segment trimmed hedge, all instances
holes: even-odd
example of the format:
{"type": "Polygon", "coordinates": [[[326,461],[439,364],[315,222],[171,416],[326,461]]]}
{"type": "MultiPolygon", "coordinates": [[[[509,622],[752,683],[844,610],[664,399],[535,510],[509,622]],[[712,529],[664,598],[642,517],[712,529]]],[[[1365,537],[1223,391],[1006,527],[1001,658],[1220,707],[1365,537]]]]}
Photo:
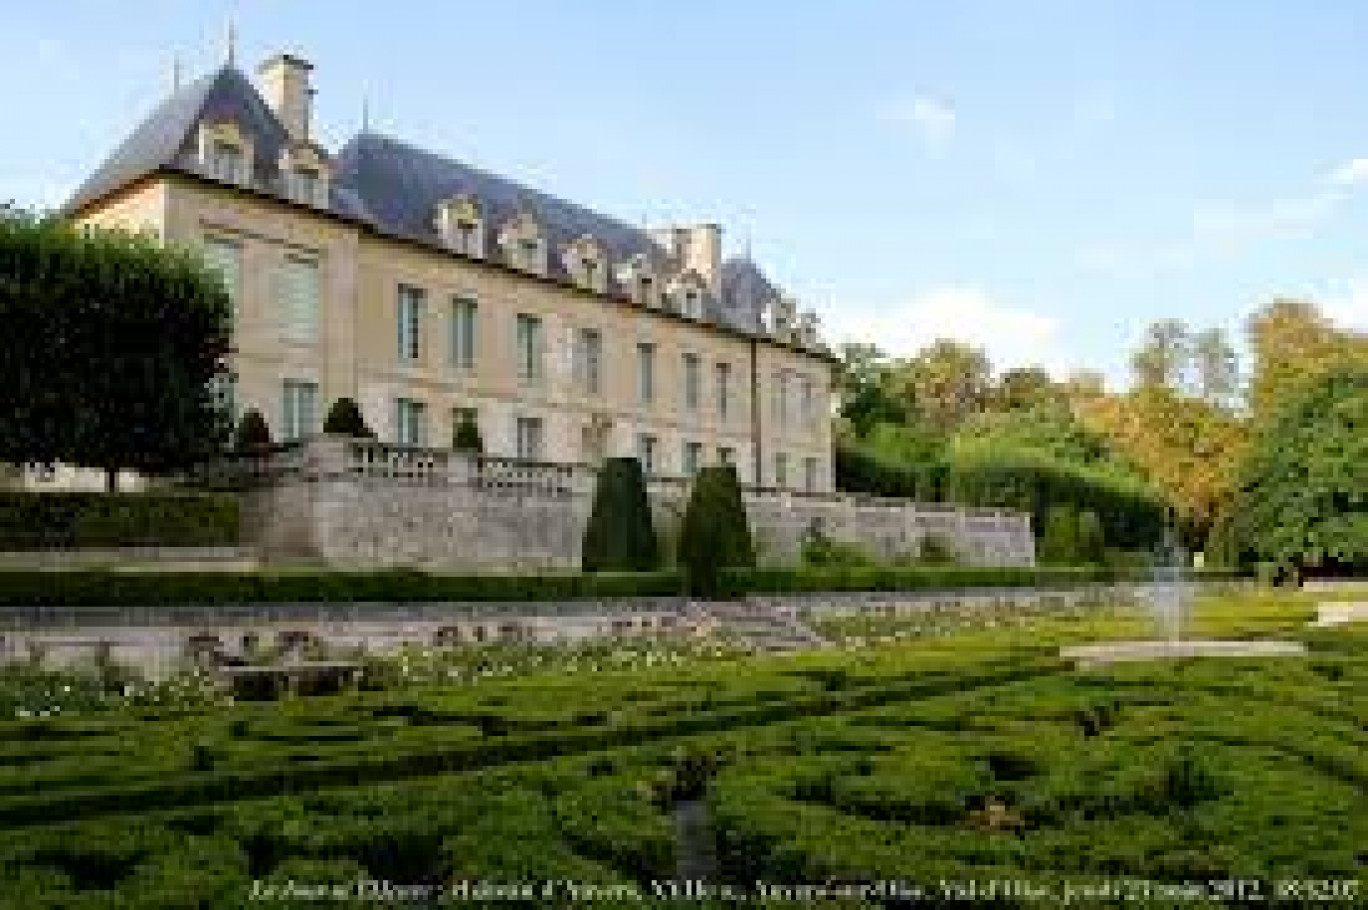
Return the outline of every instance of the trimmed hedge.
{"type": "Polygon", "coordinates": [[[373,572],[259,573],[122,573],[103,571],[48,572],[36,571],[0,572],[0,605],[57,606],[139,606],[316,602],[398,602],[541,601],[667,596],[680,593],[681,577],[674,572],[573,574],[537,576],[505,575],[432,575],[412,570],[390,570],[373,572]]]}
{"type": "MultiPolygon", "coordinates": [[[[1152,578],[1151,571],[1111,567],[961,567],[847,566],[843,567],[732,569],[722,571],[722,582],[733,593],[770,594],[881,591],[948,591],[978,588],[1023,587],[1057,588],[1089,584],[1144,583],[1152,578]]],[[[1226,568],[1192,570],[1191,579],[1198,581],[1218,581],[1248,577],[1248,573],[1226,568]]]]}
{"type": "Polygon", "coordinates": [[[236,546],[239,540],[239,508],[236,496],[217,494],[109,493],[0,491],[0,550],[64,549],[86,547],[169,546],[236,546]]]}

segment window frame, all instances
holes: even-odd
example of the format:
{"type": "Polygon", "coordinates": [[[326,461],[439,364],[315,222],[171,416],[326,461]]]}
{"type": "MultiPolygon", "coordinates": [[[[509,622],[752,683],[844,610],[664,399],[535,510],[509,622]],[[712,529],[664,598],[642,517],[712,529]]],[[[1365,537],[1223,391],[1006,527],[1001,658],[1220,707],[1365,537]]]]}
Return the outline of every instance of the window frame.
{"type": "Polygon", "coordinates": [[[451,299],[450,314],[448,364],[454,369],[461,371],[473,371],[476,367],[477,359],[479,303],[472,294],[454,294],[451,299]]]}
{"type": "Polygon", "coordinates": [[[401,364],[413,365],[422,363],[424,351],[422,330],[426,312],[426,291],[422,288],[401,282],[397,289],[396,301],[397,311],[397,357],[401,364]]]}

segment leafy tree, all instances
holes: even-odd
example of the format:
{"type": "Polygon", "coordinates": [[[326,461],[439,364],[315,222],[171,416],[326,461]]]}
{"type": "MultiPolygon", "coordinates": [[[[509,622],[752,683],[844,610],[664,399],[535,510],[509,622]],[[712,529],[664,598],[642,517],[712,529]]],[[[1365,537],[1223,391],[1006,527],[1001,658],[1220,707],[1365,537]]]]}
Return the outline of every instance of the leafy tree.
{"type": "Polygon", "coordinates": [[[1229,406],[1239,390],[1240,379],[1238,358],[1223,329],[1214,327],[1197,333],[1191,339],[1191,354],[1196,395],[1208,403],[1219,406],[1229,406]]]}
{"type": "Polygon", "coordinates": [[[1113,457],[1106,437],[1082,424],[1067,406],[1057,403],[1042,403],[1031,407],[1006,411],[989,411],[971,415],[950,442],[950,451],[972,448],[1036,449],[1058,459],[1086,464],[1098,463],[1113,457]]]}
{"type": "Polygon", "coordinates": [[[1368,365],[1368,338],[1336,330],[1313,303],[1281,298],[1275,300],[1252,315],[1247,324],[1249,342],[1254,358],[1249,394],[1250,411],[1257,422],[1277,413],[1282,403],[1319,378],[1336,370],[1368,365]]]}
{"type": "Polygon", "coordinates": [[[220,449],[230,429],[224,414],[215,406],[210,383],[223,372],[228,345],[230,302],[221,280],[192,251],[165,247],[152,237],[104,230],[83,231],[67,224],[10,209],[0,213],[0,323],[6,328],[0,341],[0,460],[67,463],[104,468],[112,490],[119,469],[130,468],[149,473],[166,473],[212,455],[220,449]]]}
{"type": "Polygon", "coordinates": [[[323,426],[323,433],[333,434],[357,438],[374,438],[375,434],[366,424],[360,409],[356,402],[350,398],[344,397],[336,400],[326,416],[323,426]]]}
{"type": "Polygon", "coordinates": [[[598,474],[592,509],[582,545],[582,567],[587,572],[612,571],[647,571],[657,568],[660,562],[659,543],[653,523],[642,469],[638,459],[620,457],[607,459],[598,474]]]}
{"type": "Polygon", "coordinates": [[[756,562],[756,553],[735,469],[731,464],[702,467],[695,478],[683,521],[678,546],[678,561],[686,572],[691,594],[706,598],[716,598],[722,593],[719,582],[719,569],[753,567],[756,562]]]}
{"type": "Polygon", "coordinates": [[[1060,405],[1065,401],[1063,390],[1056,385],[1044,368],[1037,366],[1007,369],[1001,374],[993,391],[992,408],[999,411],[1024,411],[1060,405]]]}
{"type": "Polygon", "coordinates": [[[250,409],[243,415],[236,428],[233,441],[233,450],[240,452],[250,452],[267,447],[273,444],[269,428],[263,416],[256,409],[250,409]]]}
{"type": "Polygon", "coordinates": [[[1348,368],[1324,375],[1287,400],[1260,428],[1239,471],[1237,491],[1217,526],[1213,548],[1227,559],[1268,561],[1292,570],[1365,568],[1368,564],[1368,433],[1368,368],[1348,368]]]}
{"type": "Polygon", "coordinates": [[[894,371],[894,383],[917,419],[935,432],[951,433],[971,414],[983,408],[988,401],[991,387],[991,364],[983,350],[957,341],[940,339],[910,359],[897,365],[894,371]]]}
{"type": "Polygon", "coordinates": [[[944,438],[919,425],[910,426],[892,423],[879,423],[870,430],[864,441],[865,446],[872,452],[888,460],[912,464],[932,462],[940,458],[944,449],[944,438]]]}
{"type": "Polygon", "coordinates": [[[463,413],[453,432],[453,440],[452,447],[455,451],[481,454],[484,450],[482,438],[473,414],[467,411],[463,413]]]}
{"type": "Polygon", "coordinates": [[[887,357],[873,344],[846,344],[841,349],[837,385],[841,399],[840,416],[849,422],[857,436],[864,436],[874,426],[881,423],[904,424],[908,416],[904,403],[899,400],[892,386],[892,366],[887,357]]]}
{"type": "Polygon", "coordinates": [[[1137,386],[1146,389],[1164,389],[1175,390],[1181,387],[1189,360],[1190,331],[1180,319],[1164,319],[1152,323],[1147,329],[1140,349],[1133,354],[1131,362],[1137,386]]]}

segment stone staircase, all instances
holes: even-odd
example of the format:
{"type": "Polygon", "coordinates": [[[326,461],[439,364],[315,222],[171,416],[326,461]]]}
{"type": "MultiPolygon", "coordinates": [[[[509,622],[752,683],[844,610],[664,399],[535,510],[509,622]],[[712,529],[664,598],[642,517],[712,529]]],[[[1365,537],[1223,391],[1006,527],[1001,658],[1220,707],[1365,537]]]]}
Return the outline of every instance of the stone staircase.
{"type": "Polygon", "coordinates": [[[765,605],[743,600],[718,602],[696,603],[692,605],[710,621],[714,629],[742,642],[758,652],[790,652],[828,646],[828,642],[794,616],[765,605]]]}

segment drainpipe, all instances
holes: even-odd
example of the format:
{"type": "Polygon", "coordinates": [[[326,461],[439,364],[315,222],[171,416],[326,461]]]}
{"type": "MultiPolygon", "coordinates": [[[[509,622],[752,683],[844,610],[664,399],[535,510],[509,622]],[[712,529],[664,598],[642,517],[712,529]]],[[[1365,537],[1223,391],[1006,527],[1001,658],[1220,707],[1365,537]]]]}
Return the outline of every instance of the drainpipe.
{"type": "Polygon", "coordinates": [[[762,469],[763,463],[761,441],[761,398],[759,388],[758,363],[758,340],[753,337],[749,340],[750,368],[751,414],[754,470],[753,484],[758,487],[762,485],[762,469]]]}

